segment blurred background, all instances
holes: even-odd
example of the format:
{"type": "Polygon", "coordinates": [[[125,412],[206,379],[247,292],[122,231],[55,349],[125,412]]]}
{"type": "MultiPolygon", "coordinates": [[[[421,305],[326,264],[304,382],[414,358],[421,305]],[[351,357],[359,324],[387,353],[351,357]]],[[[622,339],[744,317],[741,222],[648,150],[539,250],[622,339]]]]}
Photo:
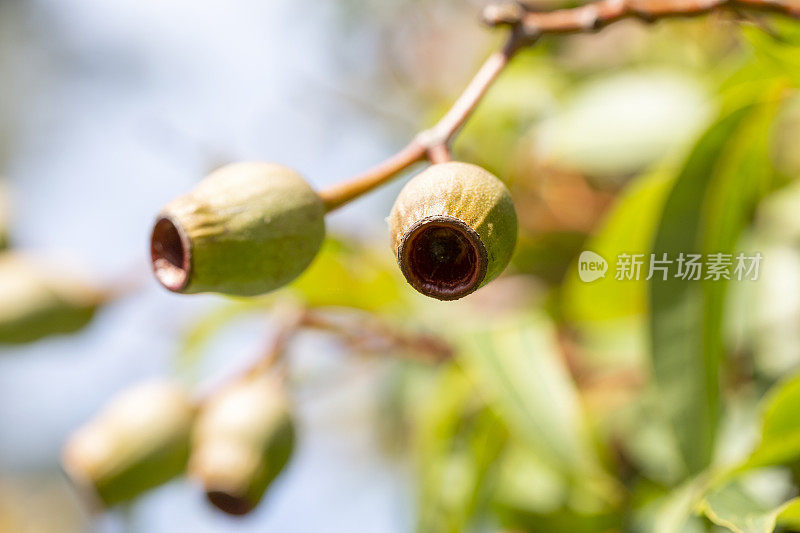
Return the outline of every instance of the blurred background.
{"type": "MultiPolygon", "coordinates": [[[[87,315],[69,334],[37,335],[11,320],[27,303],[21,274],[0,266],[0,328],[12,341],[0,346],[0,532],[347,531],[707,531],[720,526],[717,494],[702,494],[697,505],[674,503],[711,470],[744,461],[764,442],[763,397],[800,367],[800,221],[798,213],[800,106],[793,89],[800,80],[798,25],[774,17],[726,14],[648,25],[626,20],[596,34],[553,37],[522,53],[498,81],[454,145],[455,158],[486,166],[510,186],[521,218],[518,250],[506,275],[463,301],[439,304],[411,293],[393,264],[385,218],[405,178],[328,216],[329,244],[307,274],[286,291],[251,301],[169,294],[150,275],[148,238],[158,208],[225,163],[243,160],[276,161],[296,169],[320,189],[382,160],[443,113],[503,35],[478,23],[484,1],[420,0],[260,1],[0,0],[0,228],[13,255],[24,256],[95,295],[87,315]],[[303,334],[288,348],[298,441],[293,458],[254,513],[235,520],[212,509],[194,483],[178,478],[123,508],[92,516],[60,469],[64,440],[122,389],[153,376],[173,376],[199,389],[226,378],[264,350],[287,308],[299,305],[348,318],[357,332],[376,319],[399,335],[431,335],[454,347],[454,362],[431,364],[408,342],[352,342],[317,331],[303,334]],[[579,282],[575,261],[581,250],[594,250],[610,261],[620,252],[693,251],[695,244],[705,251],[759,252],[764,256],[759,282],[682,285],[650,290],[646,281],[617,282],[611,274],[592,285],[579,282]],[[720,117],[745,108],[733,122],[720,117]]],[[[753,460],[747,478],[736,479],[735,495],[722,503],[747,501],[756,517],[767,516],[797,493],[798,441],[778,458],[753,460]]]]}

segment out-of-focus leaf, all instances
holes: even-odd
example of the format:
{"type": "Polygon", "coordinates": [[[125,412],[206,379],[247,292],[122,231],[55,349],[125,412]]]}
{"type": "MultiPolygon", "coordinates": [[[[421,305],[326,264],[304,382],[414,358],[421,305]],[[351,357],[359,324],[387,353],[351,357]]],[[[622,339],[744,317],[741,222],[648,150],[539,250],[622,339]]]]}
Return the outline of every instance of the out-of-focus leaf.
{"type": "Polygon", "coordinates": [[[185,332],[177,360],[178,367],[183,371],[190,373],[200,360],[209,342],[224,328],[237,319],[255,312],[266,312],[271,306],[272,299],[268,298],[243,299],[231,300],[214,309],[198,320],[185,332]]]}
{"type": "Polygon", "coordinates": [[[681,481],[685,473],[683,461],[670,425],[660,414],[654,401],[653,394],[651,393],[640,395],[637,401],[624,410],[617,410],[613,415],[614,434],[619,436],[619,445],[628,460],[641,476],[665,486],[674,486],[681,481]]]}
{"type": "Polygon", "coordinates": [[[493,508],[504,527],[511,530],[536,531],[551,531],[590,532],[619,530],[622,521],[620,508],[610,504],[598,495],[586,492],[580,482],[572,485],[567,476],[554,465],[547,463],[528,447],[518,442],[509,446],[502,459],[502,463],[496,483],[493,508]]]}
{"type": "Polygon", "coordinates": [[[407,290],[398,270],[392,263],[384,260],[365,248],[359,248],[339,240],[328,238],[322,249],[309,268],[287,289],[305,304],[313,307],[324,306],[350,307],[372,311],[402,309],[404,301],[402,291],[407,290]]]}
{"type": "MultiPolygon", "coordinates": [[[[563,75],[532,49],[521,53],[492,87],[456,139],[453,147],[455,154],[485,167],[498,176],[505,177],[513,160],[513,154],[520,144],[520,139],[536,120],[554,103],[555,95],[563,89],[563,75]]],[[[443,107],[436,110],[436,120],[447,110],[443,107]]],[[[448,107],[452,104],[449,97],[444,105],[448,107]]]]}
{"type": "Polygon", "coordinates": [[[502,423],[475,398],[474,387],[456,366],[445,368],[430,390],[419,420],[415,446],[419,463],[419,477],[417,530],[421,533],[457,533],[465,531],[480,505],[486,489],[485,481],[495,466],[497,457],[506,441],[506,430],[502,423]]]}
{"type": "MultiPolygon", "coordinates": [[[[599,489],[606,481],[590,438],[588,428],[575,387],[560,355],[553,327],[545,317],[533,315],[499,321],[463,333],[460,347],[461,361],[488,401],[506,423],[514,436],[524,442],[544,460],[549,461],[561,471],[580,478],[585,485],[597,484],[599,489]]],[[[613,487],[603,486],[603,490],[609,489],[608,498],[613,499],[613,487]]]]}
{"type": "Polygon", "coordinates": [[[788,78],[796,85],[800,84],[800,33],[796,22],[774,18],[769,23],[772,29],[776,32],[777,38],[756,27],[744,27],[743,31],[754,51],[757,59],[761,64],[775,74],[788,78]]]}
{"type": "Polygon", "coordinates": [[[697,531],[694,515],[696,506],[707,489],[708,479],[706,475],[700,475],[689,480],[679,487],[673,490],[665,499],[656,512],[653,524],[653,533],[687,533],[697,531]]]}
{"type": "Polygon", "coordinates": [[[745,463],[743,468],[751,468],[781,464],[794,461],[800,457],[800,401],[800,375],[796,375],[789,380],[775,387],[766,401],[765,405],[761,430],[761,441],[745,463]]]}
{"type": "Polygon", "coordinates": [[[620,253],[635,254],[644,254],[648,253],[662,206],[673,182],[667,172],[660,170],[643,176],[633,182],[620,197],[598,232],[585,244],[584,249],[597,253],[612,265],[604,277],[589,283],[581,281],[578,275],[579,264],[576,260],[565,281],[563,296],[564,311],[567,318],[575,322],[606,322],[643,314],[646,310],[646,283],[645,279],[625,281],[614,279],[613,262],[620,253]]]}
{"type": "MultiPolygon", "coordinates": [[[[767,129],[775,110],[775,104],[749,104],[723,116],[702,137],[692,151],[677,178],[664,207],[652,251],[656,259],[665,256],[674,263],[681,253],[732,253],[734,246],[758,199],[767,188],[772,174],[767,147],[767,129]]],[[[722,353],[722,314],[726,285],[724,280],[698,281],[679,278],[673,269],[664,281],[658,272],[650,282],[651,326],[654,377],[661,397],[661,404],[674,428],[688,471],[694,473],[701,471],[711,460],[719,415],[719,389],[718,376],[722,353]]]]}
{"type": "Polygon", "coordinates": [[[544,156],[556,164],[590,175],[617,178],[641,171],[692,138],[703,126],[710,111],[704,90],[695,80],[681,73],[663,70],[639,71],[614,74],[583,85],[567,104],[562,112],[554,115],[540,126],[540,138],[547,141],[543,143],[544,156]]]}
{"type": "Polygon", "coordinates": [[[533,275],[554,285],[560,283],[574,257],[579,253],[586,238],[585,234],[577,232],[558,231],[539,234],[521,234],[512,260],[512,264],[517,272],[533,275]]]}
{"type": "Polygon", "coordinates": [[[384,261],[365,248],[355,246],[334,238],[328,238],[322,249],[308,270],[284,290],[261,297],[235,299],[225,303],[202,318],[187,331],[178,359],[179,365],[185,370],[192,368],[202,356],[205,347],[216,334],[233,321],[253,313],[267,311],[283,298],[292,299],[295,304],[311,307],[348,307],[372,311],[395,311],[403,308],[405,284],[391,263],[384,261]]]}
{"type": "Polygon", "coordinates": [[[795,498],[777,506],[770,506],[756,499],[737,482],[733,482],[715,490],[706,496],[700,505],[700,509],[713,523],[727,528],[735,533],[771,533],[775,528],[777,522],[792,523],[800,510],[800,499],[795,498]],[[786,512],[786,519],[781,518],[786,512]]]}
{"type": "Polygon", "coordinates": [[[800,530],[800,502],[794,499],[784,506],[778,516],[777,521],[779,525],[785,528],[789,531],[796,531],[800,530]]]}

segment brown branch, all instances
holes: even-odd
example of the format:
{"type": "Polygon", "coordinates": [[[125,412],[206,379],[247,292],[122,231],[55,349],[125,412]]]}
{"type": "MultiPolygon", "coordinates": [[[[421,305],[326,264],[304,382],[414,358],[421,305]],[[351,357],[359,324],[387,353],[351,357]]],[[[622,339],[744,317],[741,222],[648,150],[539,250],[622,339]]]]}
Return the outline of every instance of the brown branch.
{"type": "Polygon", "coordinates": [[[412,165],[426,159],[435,163],[449,160],[448,145],[472,113],[495,80],[520,48],[531,44],[543,35],[597,31],[610,24],[625,18],[636,18],[651,23],[661,18],[697,16],[721,9],[766,11],[800,19],[800,2],[783,0],[600,0],[578,7],[547,12],[529,11],[519,2],[490,4],[483,12],[483,20],[492,26],[505,25],[512,28],[504,48],[489,56],[462,94],[439,122],[430,129],[418,133],[410,143],[396,154],[365,172],[320,192],[328,212],[384,184],[412,165]]]}
{"type": "Polygon", "coordinates": [[[283,320],[276,333],[270,338],[261,354],[243,368],[226,378],[222,382],[200,392],[195,402],[198,406],[229,385],[271,371],[283,363],[279,370],[282,376],[286,374],[285,357],[286,351],[290,343],[301,330],[308,329],[323,331],[336,335],[347,346],[355,351],[371,354],[381,354],[392,353],[414,358],[427,363],[440,363],[453,357],[453,348],[440,338],[432,335],[400,331],[378,319],[367,314],[357,314],[335,317],[319,312],[304,308],[294,310],[283,320]]]}
{"type": "Polygon", "coordinates": [[[800,17],[800,3],[783,0],[601,0],[578,7],[563,9],[548,12],[526,11],[517,4],[496,4],[488,6],[484,11],[483,17],[485,22],[491,25],[510,25],[521,30],[528,40],[534,40],[546,34],[556,34],[597,31],[610,24],[625,18],[637,18],[646,22],[653,22],[662,18],[697,16],[721,9],[742,9],[772,12],[796,18],[800,17]]]}
{"type": "Polygon", "coordinates": [[[427,156],[430,161],[435,164],[447,162],[452,160],[452,157],[449,148],[446,144],[440,144],[432,147],[427,150],[427,156]]]}
{"type": "Polygon", "coordinates": [[[322,191],[319,194],[323,201],[328,212],[333,210],[358,197],[378,187],[407,168],[425,158],[427,149],[414,139],[404,148],[390,158],[370,169],[356,176],[322,191]]]}
{"type": "Polygon", "coordinates": [[[453,348],[446,342],[437,336],[423,333],[402,331],[371,315],[359,313],[333,316],[317,312],[309,312],[304,316],[303,327],[327,332],[337,336],[349,349],[366,354],[384,354],[391,353],[429,363],[440,363],[453,357],[453,348]]]}
{"type": "Polygon", "coordinates": [[[504,48],[490,55],[461,95],[440,121],[431,128],[418,133],[408,145],[383,162],[363,173],[342,182],[320,192],[320,196],[329,212],[389,181],[399,173],[416,163],[427,159],[436,162],[449,160],[443,157],[449,143],[476,107],[489,88],[522,44],[522,40],[517,31],[512,31],[504,48]]]}
{"type": "Polygon", "coordinates": [[[230,376],[225,378],[222,382],[214,385],[208,389],[201,390],[194,401],[196,405],[201,406],[210,398],[229,385],[258,375],[269,371],[279,363],[283,362],[283,358],[289,344],[302,327],[306,316],[307,310],[301,309],[290,313],[281,323],[276,333],[272,336],[260,355],[242,369],[230,376]]]}

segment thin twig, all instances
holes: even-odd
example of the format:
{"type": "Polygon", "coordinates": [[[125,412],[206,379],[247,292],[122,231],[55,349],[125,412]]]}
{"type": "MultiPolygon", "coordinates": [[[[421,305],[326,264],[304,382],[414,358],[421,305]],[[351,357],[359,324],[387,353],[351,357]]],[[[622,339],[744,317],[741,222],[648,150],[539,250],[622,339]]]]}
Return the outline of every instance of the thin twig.
{"type": "MultiPolygon", "coordinates": [[[[280,363],[284,362],[283,358],[290,342],[302,327],[305,319],[306,310],[302,309],[291,313],[280,325],[278,330],[270,339],[262,353],[253,361],[233,375],[225,378],[222,382],[200,392],[196,397],[195,404],[199,406],[203,404],[210,398],[229,385],[269,371],[280,363]]],[[[284,367],[281,372],[286,372],[284,367]]]]}
{"type": "Polygon", "coordinates": [[[289,344],[302,329],[313,329],[327,332],[337,336],[351,349],[368,353],[401,353],[427,363],[440,363],[453,357],[453,350],[451,346],[438,337],[426,334],[402,332],[371,316],[359,314],[348,316],[338,320],[323,313],[303,308],[290,313],[270,340],[262,353],[244,368],[199,394],[195,403],[200,406],[228,385],[278,369],[280,377],[285,378],[287,370],[285,356],[289,344]]]}
{"type": "Polygon", "coordinates": [[[653,22],[662,18],[696,16],[723,9],[765,11],[800,19],[800,2],[783,0],[599,0],[580,7],[556,10],[548,12],[529,11],[517,2],[494,3],[483,11],[483,20],[491,26],[510,26],[509,36],[503,49],[489,56],[462,94],[439,122],[431,128],[417,134],[412,141],[397,153],[375,167],[320,192],[327,211],[331,211],[386,183],[403,171],[418,162],[428,160],[435,163],[449,160],[449,151],[447,147],[477,106],[492,84],[520,48],[535,43],[542,35],[597,31],[614,22],[627,18],[637,18],[646,22],[653,22]]]}
{"type": "Polygon", "coordinates": [[[426,147],[418,143],[415,138],[408,145],[390,158],[370,169],[356,176],[322,191],[319,194],[323,201],[328,212],[333,210],[381,185],[415,163],[424,160],[426,153],[426,147]]]}
{"type": "Polygon", "coordinates": [[[330,333],[340,338],[347,346],[355,351],[372,354],[383,354],[392,353],[429,363],[440,363],[453,357],[453,348],[440,337],[424,333],[402,331],[371,315],[358,313],[349,315],[339,315],[335,317],[319,312],[309,312],[304,316],[303,327],[314,329],[330,333]]]}
{"type": "Polygon", "coordinates": [[[545,34],[556,34],[597,31],[610,24],[625,18],[637,18],[646,22],[653,22],[661,18],[698,16],[722,9],[742,9],[772,12],[796,18],[800,17],[800,3],[783,0],[601,0],[578,7],[563,9],[548,12],[513,10],[503,5],[494,5],[486,7],[483,17],[489,25],[510,25],[521,30],[529,40],[534,40],[545,34]]]}
{"type": "Polygon", "coordinates": [[[441,120],[431,128],[418,133],[410,143],[397,153],[378,165],[365,172],[320,192],[327,211],[331,211],[385,183],[407,168],[416,163],[430,158],[432,152],[435,157],[442,155],[442,147],[446,147],[473,111],[496,78],[502,71],[522,44],[519,33],[513,30],[504,48],[490,55],[461,95],[441,120]]]}
{"type": "Polygon", "coordinates": [[[446,144],[440,144],[432,147],[427,150],[427,156],[430,161],[435,164],[447,162],[451,161],[452,159],[449,148],[446,144]]]}

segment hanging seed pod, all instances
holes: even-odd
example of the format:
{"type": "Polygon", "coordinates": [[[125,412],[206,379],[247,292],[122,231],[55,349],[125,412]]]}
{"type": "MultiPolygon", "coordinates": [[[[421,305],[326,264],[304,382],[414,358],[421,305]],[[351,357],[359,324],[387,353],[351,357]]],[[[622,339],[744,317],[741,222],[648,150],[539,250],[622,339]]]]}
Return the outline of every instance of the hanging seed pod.
{"type": "Polygon", "coordinates": [[[89,323],[98,307],[108,299],[108,295],[41,263],[17,253],[5,252],[0,254],[0,344],[13,344],[31,342],[50,335],[71,333],[80,330],[89,323]]]}
{"type": "Polygon", "coordinates": [[[8,233],[10,205],[9,196],[7,189],[1,180],[0,182],[0,250],[4,250],[8,247],[9,241],[8,233]]]}
{"type": "Polygon", "coordinates": [[[432,166],[409,181],[398,196],[389,217],[392,244],[400,268],[407,281],[421,294],[442,300],[455,300],[472,292],[495,278],[504,270],[511,258],[517,239],[517,216],[510,193],[503,183],[490,173],[478,166],[457,162],[449,162],[432,166]]]}
{"type": "Polygon", "coordinates": [[[256,507],[268,487],[285,466],[290,457],[294,442],[294,430],[287,399],[281,383],[275,377],[260,376],[248,378],[233,384],[210,399],[200,413],[194,432],[192,454],[189,466],[190,475],[202,483],[209,501],[220,510],[233,515],[244,515],[256,507]]]}
{"type": "Polygon", "coordinates": [[[285,285],[305,270],[319,250],[325,233],[323,202],[302,177],[287,167],[269,163],[239,163],[226,166],[212,173],[190,193],[175,200],[164,207],[155,224],[151,240],[152,265],[156,278],[169,290],[182,293],[214,292],[244,296],[261,294],[285,285]]]}
{"type": "Polygon", "coordinates": [[[64,448],[62,464],[65,471],[81,491],[93,503],[106,507],[126,502],[184,472],[187,464],[194,411],[190,396],[180,385],[165,381],[149,381],[125,391],[111,401],[98,416],[73,434],[64,448]]]}

